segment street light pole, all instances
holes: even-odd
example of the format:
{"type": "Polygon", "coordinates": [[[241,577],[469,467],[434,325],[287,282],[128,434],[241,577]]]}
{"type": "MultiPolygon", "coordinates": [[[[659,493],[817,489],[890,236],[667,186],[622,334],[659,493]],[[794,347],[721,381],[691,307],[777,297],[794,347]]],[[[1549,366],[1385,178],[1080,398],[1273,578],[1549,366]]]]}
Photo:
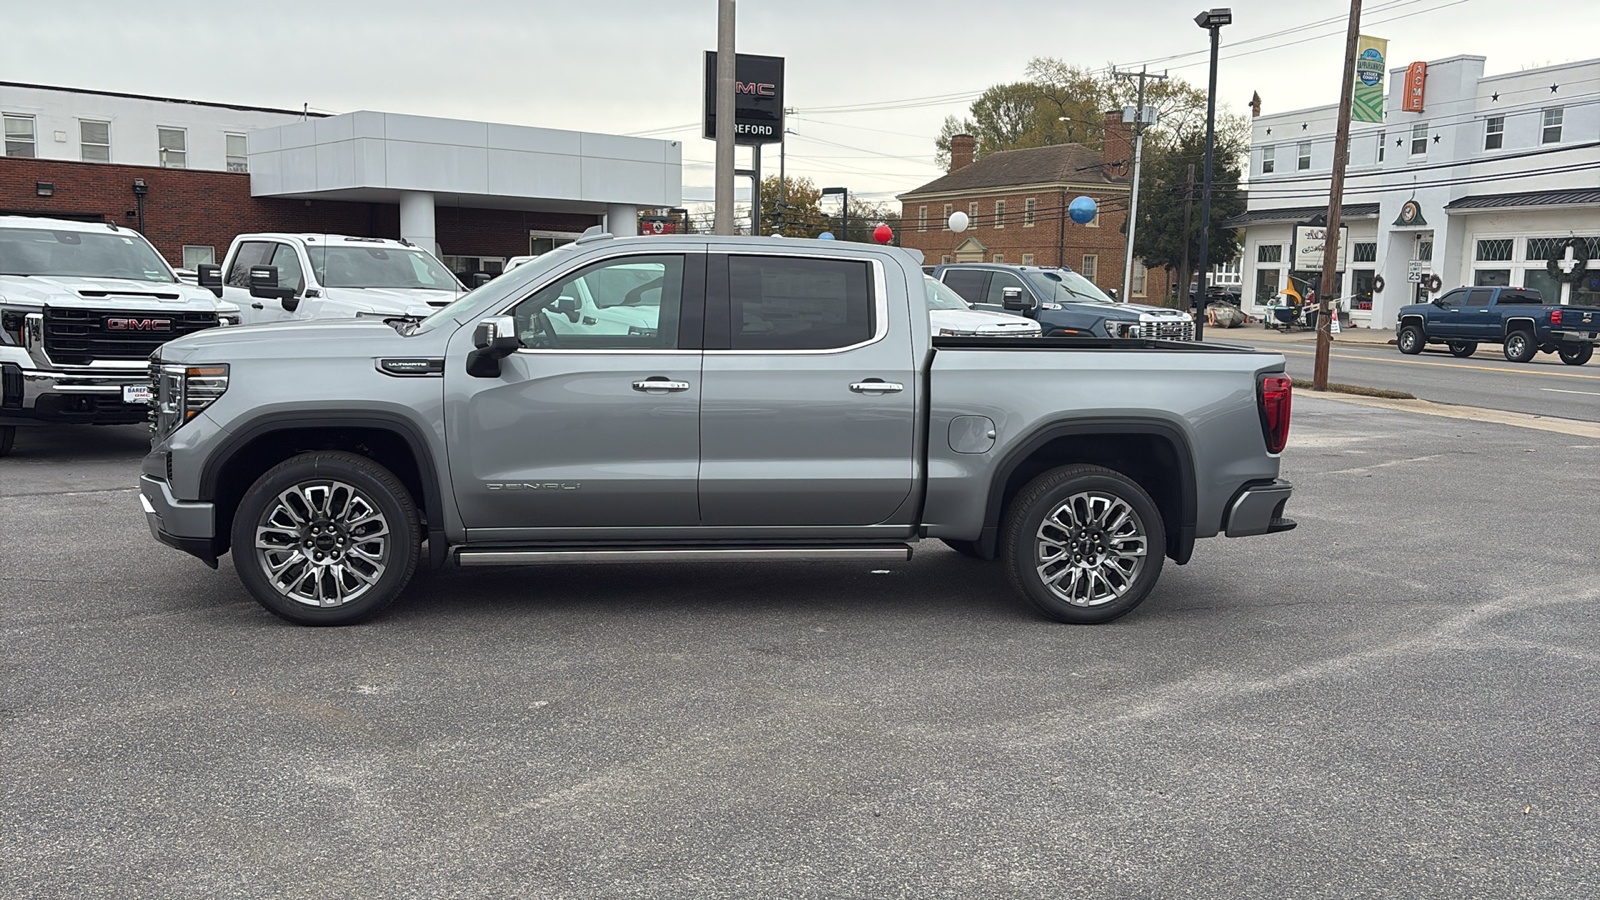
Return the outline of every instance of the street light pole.
{"type": "Polygon", "coordinates": [[[1215,101],[1220,27],[1232,23],[1231,10],[1226,7],[1201,12],[1195,18],[1196,25],[1210,31],[1210,54],[1201,219],[1201,235],[1198,264],[1199,297],[1196,309],[1195,336],[1196,342],[1203,339],[1209,282],[1209,245],[1212,227],[1210,208],[1211,204],[1215,134],[1215,101]]]}
{"type": "Polygon", "coordinates": [[[841,234],[837,237],[841,240],[848,240],[848,189],[844,187],[826,187],[821,190],[821,196],[836,194],[841,195],[842,202],[841,219],[841,234]]]}

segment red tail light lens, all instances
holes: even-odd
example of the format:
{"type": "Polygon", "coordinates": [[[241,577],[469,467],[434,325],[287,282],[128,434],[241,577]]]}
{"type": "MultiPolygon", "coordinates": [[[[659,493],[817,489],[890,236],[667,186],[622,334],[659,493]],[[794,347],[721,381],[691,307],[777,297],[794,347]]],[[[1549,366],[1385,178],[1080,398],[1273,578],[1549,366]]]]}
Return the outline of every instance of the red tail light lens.
{"type": "Polygon", "coordinates": [[[1260,381],[1259,400],[1263,433],[1269,453],[1278,454],[1285,448],[1290,427],[1292,392],[1292,380],[1284,375],[1263,375],[1260,381]]]}
{"type": "Polygon", "coordinates": [[[1551,325],[1561,325],[1563,321],[1563,311],[1559,308],[1551,310],[1550,321],[1551,325]]]}

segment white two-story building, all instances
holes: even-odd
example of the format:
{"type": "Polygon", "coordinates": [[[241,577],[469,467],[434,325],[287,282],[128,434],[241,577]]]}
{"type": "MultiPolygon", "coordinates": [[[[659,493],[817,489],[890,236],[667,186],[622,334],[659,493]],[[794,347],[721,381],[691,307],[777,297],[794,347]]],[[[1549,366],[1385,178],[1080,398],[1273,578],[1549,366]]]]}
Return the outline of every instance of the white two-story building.
{"type": "MultiPolygon", "coordinates": [[[[1353,324],[1393,328],[1399,307],[1428,296],[1425,288],[1436,274],[1442,291],[1462,284],[1530,286],[1564,303],[1600,305],[1591,279],[1572,281],[1552,276],[1546,263],[1571,237],[1586,238],[1590,272],[1600,272],[1600,59],[1484,77],[1484,56],[1459,56],[1427,63],[1421,83],[1420,111],[1402,110],[1408,67],[1390,69],[1383,124],[1352,123],[1341,218],[1348,231],[1338,295],[1353,324]]],[[[1321,222],[1326,217],[1335,147],[1337,105],[1261,116],[1253,121],[1247,212],[1229,222],[1243,231],[1243,300],[1250,310],[1270,304],[1288,282],[1320,289],[1321,273],[1295,266],[1294,226],[1321,222]]]]}

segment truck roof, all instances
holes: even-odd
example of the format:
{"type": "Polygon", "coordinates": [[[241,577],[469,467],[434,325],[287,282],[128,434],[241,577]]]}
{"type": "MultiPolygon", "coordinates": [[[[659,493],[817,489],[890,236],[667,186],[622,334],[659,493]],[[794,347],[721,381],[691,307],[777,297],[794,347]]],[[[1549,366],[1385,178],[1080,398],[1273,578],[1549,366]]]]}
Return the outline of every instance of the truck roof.
{"type": "Polygon", "coordinates": [[[402,239],[343,235],[339,234],[314,233],[254,232],[237,235],[234,240],[262,238],[285,239],[320,245],[353,244],[417,250],[422,248],[402,239]]]}
{"type": "Polygon", "coordinates": [[[0,228],[21,228],[44,229],[56,231],[120,233],[138,233],[132,229],[121,228],[113,223],[29,216],[7,215],[0,215],[0,228]]]}

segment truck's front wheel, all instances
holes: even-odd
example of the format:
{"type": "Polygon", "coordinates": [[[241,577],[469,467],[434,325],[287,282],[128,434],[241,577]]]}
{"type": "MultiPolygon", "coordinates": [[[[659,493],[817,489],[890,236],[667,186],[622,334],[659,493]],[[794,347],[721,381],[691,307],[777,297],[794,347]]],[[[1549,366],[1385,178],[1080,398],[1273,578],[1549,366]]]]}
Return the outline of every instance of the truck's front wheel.
{"type": "Polygon", "coordinates": [[[1425,336],[1421,327],[1414,325],[1406,325],[1401,328],[1397,335],[1397,345],[1400,352],[1409,355],[1419,354],[1422,350],[1426,343],[1425,336]]]}
{"type": "Polygon", "coordinates": [[[418,514],[408,491],[390,471],[370,459],[351,452],[310,452],[285,461],[261,476],[245,494],[234,516],[232,551],[235,567],[246,588],[266,609],[289,621],[309,625],[345,625],[365,620],[389,604],[411,579],[419,555],[420,529],[418,514]]]}
{"type": "Polygon", "coordinates": [[[1558,349],[1558,353],[1563,363],[1570,365],[1579,366],[1586,364],[1593,357],[1594,346],[1590,344],[1569,344],[1561,344],[1558,349]]]}
{"type": "Polygon", "coordinates": [[[1165,540],[1163,519],[1151,498],[1137,483],[1118,472],[1097,466],[1076,465],[1045,472],[1025,487],[1010,506],[1002,533],[1004,557],[1013,586],[1041,613],[1058,621],[1080,624],[1104,623],[1126,614],[1143,601],[1158,580],[1164,558],[1165,540]]]}

